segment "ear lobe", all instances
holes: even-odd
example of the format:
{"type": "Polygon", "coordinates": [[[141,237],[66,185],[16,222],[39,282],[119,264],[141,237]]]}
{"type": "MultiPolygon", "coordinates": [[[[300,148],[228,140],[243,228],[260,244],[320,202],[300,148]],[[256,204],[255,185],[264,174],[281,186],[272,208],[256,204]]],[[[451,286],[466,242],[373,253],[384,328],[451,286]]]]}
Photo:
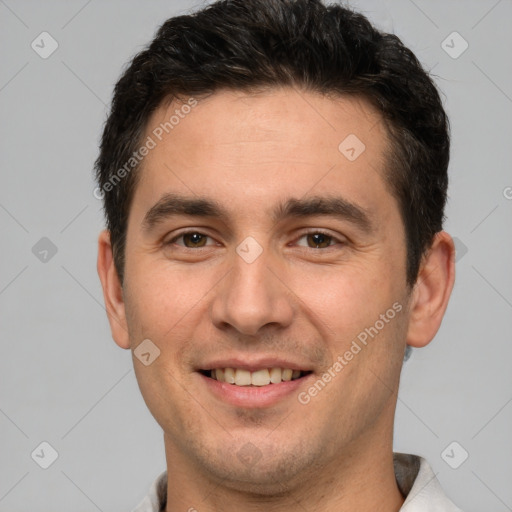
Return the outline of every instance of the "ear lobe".
{"type": "Polygon", "coordinates": [[[453,240],[448,233],[441,231],[435,235],[431,248],[423,258],[417,280],[413,290],[409,311],[409,323],[407,337],[407,344],[413,347],[424,347],[433,339],[441,324],[452,291],[455,278],[455,248],[453,240]]]}
{"type": "Polygon", "coordinates": [[[110,234],[108,230],[103,230],[100,234],[98,240],[98,247],[97,270],[102,286],[105,305],[113,339],[122,348],[129,349],[130,345],[126,320],[125,307],[121,285],[117,271],[115,267],[112,248],[110,240],[110,234]]]}

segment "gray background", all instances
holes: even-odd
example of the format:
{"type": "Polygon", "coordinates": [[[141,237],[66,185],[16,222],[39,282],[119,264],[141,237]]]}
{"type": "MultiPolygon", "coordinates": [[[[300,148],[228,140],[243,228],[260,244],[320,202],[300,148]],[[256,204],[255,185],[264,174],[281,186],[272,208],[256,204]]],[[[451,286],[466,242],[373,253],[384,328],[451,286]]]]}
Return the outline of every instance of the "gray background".
{"type": "MultiPolygon", "coordinates": [[[[189,1],[56,1],[0,0],[0,161],[1,177],[0,200],[1,254],[0,277],[1,351],[0,363],[0,511],[128,511],[138,503],[157,474],[165,468],[162,433],[143,403],[134,375],[130,353],[119,349],[111,339],[95,267],[97,235],[103,224],[100,203],[93,195],[92,167],[111,92],[125,62],[149,42],[158,26],[171,16],[202,4],[189,1]],[[45,440],[58,452],[58,459],[47,469],[42,469],[30,455],[45,440]],[[60,46],[45,60],[30,47],[43,30],[49,32],[60,46]],[[53,256],[47,241],[38,242],[46,236],[58,250],[53,256]]],[[[511,0],[436,1],[404,0],[381,2],[363,0],[351,3],[383,29],[397,33],[437,77],[451,118],[453,139],[447,230],[458,239],[457,283],[441,330],[430,346],[414,352],[404,368],[396,419],[395,450],[425,455],[450,497],[467,512],[512,510],[512,338],[512,243],[511,230],[512,196],[511,150],[512,74],[510,63],[512,6],[511,0]],[[457,36],[441,44],[455,30],[468,43],[468,49],[455,59],[464,42],[457,36]],[[449,466],[461,463],[466,450],[470,457],[456,469],[449,466]]]]}

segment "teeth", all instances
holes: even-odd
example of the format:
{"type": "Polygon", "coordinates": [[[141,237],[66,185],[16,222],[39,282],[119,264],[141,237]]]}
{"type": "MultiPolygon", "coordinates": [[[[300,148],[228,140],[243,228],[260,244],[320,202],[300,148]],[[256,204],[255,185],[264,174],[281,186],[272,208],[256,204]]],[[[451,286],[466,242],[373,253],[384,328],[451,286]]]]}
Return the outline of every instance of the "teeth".
{"type": "Polygon", "coordinates": [[[242,386],[251,385],[252,382],[251,377],[251,373],[250,371],[238,369],[235,373],[235,384],[239,386],[242,386]]]}
{"type": "Polygon", "coordinates": [[[270,384],[270,375],[268,369],[265,369],[253,372],[252,371],[251,377],[251,381],[252,385],[257,386],[264,386],[270,384]]]}
{"type": "Polygon", "coordinates": [[[282,376],[282,372],[280,368],[272,368],[270,371],[270,382],[276,384],[276,383],[280,383],[282,379],[281,376],[282,376]]]}
{"type": "Polygon", "coordinates": [[[225,382],[232,384],[235,384],[235,370],[232,368],[225,368],[224,370],[224,374],[225,382]]]}
{"type": "Polygon", "coordinates": [[[243,369],[225,368],[218,368],[210,371],[210,377],[220,382],[224,382],[241,386],[265,386],[271,384],[278,384],[284,381],[289,381],[297,379],[301,376],[301,371],[284,368],[275,368],[263,369],[252,372],[243,369]]]}
{"type": "Polygon", "coordinates": [[[292,379],[293,371],[290,369],[283,369],[282,372],[282,380],[285,381],[289,381],[292,379]]]}

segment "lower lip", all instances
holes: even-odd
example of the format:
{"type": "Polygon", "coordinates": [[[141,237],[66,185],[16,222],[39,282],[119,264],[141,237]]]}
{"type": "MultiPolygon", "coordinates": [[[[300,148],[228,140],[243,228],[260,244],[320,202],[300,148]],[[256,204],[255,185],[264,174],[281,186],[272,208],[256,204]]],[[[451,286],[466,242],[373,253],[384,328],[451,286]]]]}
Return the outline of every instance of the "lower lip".
{"type": "Polygon", "coordinates": [[[271,384],[264,386],[239,386],[232,384],[221,382],[198,373],[200,377],[213,395],[225,402],[237,407],[252,408],[259,408],[272,406],[287,397],[296,396],[298,390],[312,374],[309,374],[301,378],[290,381],[283,381],[278,384],[271,384]]]}

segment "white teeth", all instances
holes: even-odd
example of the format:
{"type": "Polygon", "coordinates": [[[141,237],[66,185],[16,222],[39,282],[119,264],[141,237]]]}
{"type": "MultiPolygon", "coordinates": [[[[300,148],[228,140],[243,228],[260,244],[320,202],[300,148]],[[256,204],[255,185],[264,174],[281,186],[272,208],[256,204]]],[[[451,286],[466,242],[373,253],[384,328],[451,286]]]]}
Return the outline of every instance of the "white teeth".
{"type": "Polygon", "coordinates": [[[282,372],[282,380],[285,381],[289,381],[292,379],[293,371],[290,369],[283,369],[282,372]]]}
{"type": "Polygon", "coordinates": [[[274,384],[279,383],[280,383],[282,379],[281,376],[282,372],[280,368],[272,368],[270,371],[270,382],[274,384]]]}
{"type": "Polygon", "coordinates": [[[212,369],[209,373],[210,377],[220,382],[224,382],[241,386],[265,386],[271,384],[278,384],[284,381],[289,381],[297,379],[301,376],[301,371],[284,368],[275,368],[263,369],[252,372],[242,369],[229,368],[222,368],[212,369]]]}
{"type": "Polygon", "coordinates": [[[251,385],[252,381],[251,376],[251,372],[246,370],[238,369],[235,372],[235,384],[239,386],[242,386],[251,385]]]}
{"type": "Polygon", "coordinates": [[[268,369],[265,369],[253,372],[252,371],[251,377],[251,381],[252,385],[257,386],[264,386],[270,384],[270,375],[268,369]]]}
{"type": "Polygon", "coordinates": [[[232,368],[225,368],[224,371],[224,376],[225,382],[232,384],[235,384],[235,370],[232,368]]]}

